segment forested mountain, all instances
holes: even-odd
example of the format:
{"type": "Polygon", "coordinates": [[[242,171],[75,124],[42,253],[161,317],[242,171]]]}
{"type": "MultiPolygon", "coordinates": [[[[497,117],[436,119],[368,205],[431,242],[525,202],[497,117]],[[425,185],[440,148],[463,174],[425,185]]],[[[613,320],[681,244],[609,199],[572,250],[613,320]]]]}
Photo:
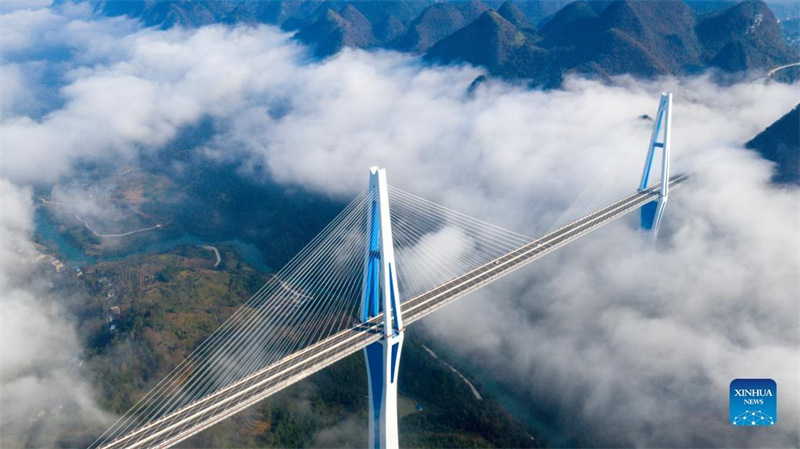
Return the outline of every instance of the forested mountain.
{"type": "MultiPolygon", "coordinates": [[[[100,14],[137,16],[147,27],[198,26],[213,23],[269,23],[297,33],[295,37],[311,47],[317,57],[329,57],[344,48],[385,48],[419,54],[432,63],[450,63],[465,62],[486,67],[491,74],[510,79],[528,79],[535,85],[557,87],[568,72],[602,78],[623,74],[645,77],[696,73],[714,68],[723,74],[740,74],[753,70],[765,70],[800,60],[799,51],[791,44],[791,27],[782,26],[763,0],[729,1],[661,0],[647,1],[625,0],[580,0],[569,3],[562,0],[507,1],[475,0],[436,2],[430,0],[344,1],[162,0],[135,0],[127,1],[93,0],[95,10],[100,14]]],[[[795,79],[798,73],[782,73],[784,78],[795,79]]],[[[776,2],[782,12],[793,11],[776,2]]]]}
{"type": "Polygon", "coordinates": [[[461,61],[486,66],[491,73],[508,78],[529,78],[537,84],[557,86],[565,74],[572,72],[601,77],[624,74],[646,77],[669,74],[691,74],[713,67],[725,73],[740,73],[750,70],[766,70],[798,59],[797,52],[783,41],[777,21],[767,6],[762,1],[748,1],[705,15],[698,15],[685,3],[679,0],[649,2],[620,0],[611,3],[598,13],[596,7],[585,1],[576,1],[563,8],[537,30],[517,26],[500,15],[485,16],[439,42],[425,55],[429,60],[447,63],[461,61]]]}
{"type": "Polygon", "coordinates": [[[800,184],[800,103],[795,108],[760,133],[746,144],[747,147],[756,150],[765,158],[777,164],[773,181],[780,183],[793,183],[800,184]]]}

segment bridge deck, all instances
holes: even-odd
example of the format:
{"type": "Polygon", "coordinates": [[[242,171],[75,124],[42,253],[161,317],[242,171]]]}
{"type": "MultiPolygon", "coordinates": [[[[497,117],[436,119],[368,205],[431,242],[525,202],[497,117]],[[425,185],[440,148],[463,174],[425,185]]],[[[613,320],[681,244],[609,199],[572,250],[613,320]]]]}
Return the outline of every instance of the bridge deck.
{"type": "MultiPolygon", "coordinates": [[[[382,314],[367,322],[333,335],[315,344],[288,356],[252,375],[135,430],[107,444],[104,448],[134,448],[143,447],[164,448],[169,447],[193,435],[283,389],[380,339],[382,330],[382,314]]],[[[657,197],[658,185],[632,195],[546,235],[403,303],[402,312],[406,323],[410,324],[463,296],[505,275],[634,210],[657,197]]],[[[678,175],[670,178],[670,188],[675,188],[688,179],[688,175],[678,175]]]]}

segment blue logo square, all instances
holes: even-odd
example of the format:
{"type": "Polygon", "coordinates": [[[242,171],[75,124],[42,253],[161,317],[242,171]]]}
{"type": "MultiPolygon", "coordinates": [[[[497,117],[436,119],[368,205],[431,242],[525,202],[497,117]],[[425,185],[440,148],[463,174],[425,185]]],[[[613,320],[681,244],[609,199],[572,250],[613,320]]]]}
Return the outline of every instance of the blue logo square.
{"type": "Polygon", "coordinates": [[[777,421],[777,386],[775,381],[771,379],[735,379],[730,384],[730,423],[736,426],[773,426],[777,421]]]}

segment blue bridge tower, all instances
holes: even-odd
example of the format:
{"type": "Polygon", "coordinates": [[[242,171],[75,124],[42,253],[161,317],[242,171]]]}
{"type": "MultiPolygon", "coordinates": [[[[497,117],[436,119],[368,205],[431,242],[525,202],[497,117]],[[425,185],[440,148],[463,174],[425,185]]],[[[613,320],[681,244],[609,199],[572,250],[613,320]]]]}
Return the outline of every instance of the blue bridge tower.
{"type": "Polygon", "coordinates": [[[397,384],[401,352],[404,338],[404,328],[401,313],[394,253],[385,168],[371,167],[368,195],[366,264],[364,274],[364,290],[360,307],[360,317],[362,321],[367,321],[383,312],[383,334],[382,339],[364,348],[369,388],[369,447],[376,449],[399,447],[397,398],[397,384]]]}
{"type": "Polygon", "coordinates": [[[671,134],[671,115],[672,93],[662,93],[649,146],[640,184],[638,190],[643,191],[647,189],[650,174],[657,147],[661,150],[661,173],[659,194],[657,199],[641,207],[641,228],[652,231],[654,236],[657,234],[668,198],[670,146],[671,134]]]}

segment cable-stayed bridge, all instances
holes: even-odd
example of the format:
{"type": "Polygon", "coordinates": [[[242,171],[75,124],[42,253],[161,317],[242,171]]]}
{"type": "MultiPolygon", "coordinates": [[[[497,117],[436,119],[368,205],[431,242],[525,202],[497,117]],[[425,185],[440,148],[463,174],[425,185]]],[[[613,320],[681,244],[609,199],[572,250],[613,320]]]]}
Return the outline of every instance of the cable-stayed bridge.
{"type": "Polygon", "coordinates": [[[659,227],[669,191],[687,181],[688,175],[669,176],[669,157],[671,94],[663,94],[638,190],[590,211],[534,240],[508,231],[386,185],[385,171],[372,167],[369,188],[355,199],[310,243],[216,331],[92,445],[97,448],[165,448],[174,445],[355,352],[364,350],[367,365],[370,408],[370,447],[397,447],[397,380],[405,326],[491,282],[635,210],[641,210],[642,227],[654,233],[659,227]],[[657,185],[647,186],[656,149],[661,149],[661,179],[657,185]]]}

